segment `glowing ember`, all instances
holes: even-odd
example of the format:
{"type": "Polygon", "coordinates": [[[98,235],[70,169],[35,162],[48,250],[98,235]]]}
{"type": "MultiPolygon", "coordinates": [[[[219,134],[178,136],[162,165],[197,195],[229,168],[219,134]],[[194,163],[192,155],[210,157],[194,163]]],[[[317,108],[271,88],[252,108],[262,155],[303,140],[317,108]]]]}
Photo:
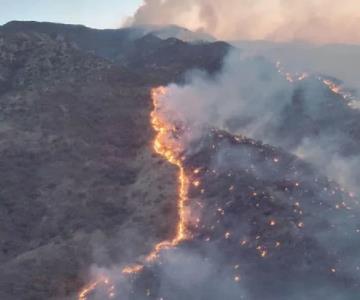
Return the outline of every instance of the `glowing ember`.
{"type": "Polygon", "coordinates": [[[324,83],[332,92],[342,97],[348,106],[354,109],[359,109],[359,99],[357,99],[348,91],[341,85],[337,84],[329,79],[324,79],[320,77],[318,79],[324,83]]]}
{"type": "Polygon", "coordinates": [[[201,170],[200,169],[200,168],[196,169],[192,172],[195,174],[199,174],[201,170]]]}
{"type": "Polygon", "coordinates": [[[129,266],[125,267],[122,271],[123,274],[130,274],[137,273],[141,271],[142,271],[144,266],[140,265],[132,265],[134,266],[129,266]]]}
{"type": "Polygon", "coordinates": [[[274,220],[272,220],[269,222],[270,226],[275,226],[276,225],[276,221],[274,220]]]}
{"type": "Polygon", "coordinates": [[[281,74],[288,82],[292,83],[296,81],[301,81],[305,79],[309,76],[309,74],[304,72],[305,73],[298,73],[292,74],[286,71],[282,65],[280,61],[277,61],[276,66],[277,69],[279,74],[281,74]]]}
{"type": "Polygon", "coordinates": [[[247,240],[244,240],[240,242],[241,246],[243,246],[247,244],[247,240]]]}
{"type": "Polygon", "coordinates": [[[200,185],[200,181],[197,180],[193,182],[193,184],[195,187],[199,187],[200,185]]]}
{"type": "Polygon", "coordinates": [[[324,79],[323,82],[326,86],[328,86],[331,91],[337,94],[340,94],[342,89],[341,88],[341,87],[330,80],[326,79],[324,79]]]}

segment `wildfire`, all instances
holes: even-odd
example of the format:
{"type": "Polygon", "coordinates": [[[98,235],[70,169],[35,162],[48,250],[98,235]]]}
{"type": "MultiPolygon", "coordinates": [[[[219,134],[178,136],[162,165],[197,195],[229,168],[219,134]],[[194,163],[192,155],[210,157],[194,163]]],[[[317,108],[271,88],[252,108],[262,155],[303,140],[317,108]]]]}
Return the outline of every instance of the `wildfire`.
{"type": "Polygon", "coordinates": [[[324,79],[323,82],[326,86],[328,86],[330,90],[336,94],[340,94],[342,90],[341,87],[330,80],[326,79],[324,79]]]}
{"type": "Polygon", "coordinates": [[[276,66],[278,73],[282,75],[288,82],[293,83],[296,81],[301,81],[305,79],[309,76],[309,74],[304,72],[302,73],[298,73],[292,74],[286,71],[283,67],[280,61],[276,61],[276,66]]]}
{"type": "MultiPolygon", "coordinates": [[[[79,293],[78,300],[86,300],[89,295],[90,294],[98,287],[101,285],[105,286],[109,286],[110,285],[110,281],[108,278],[102,277],[95,281],[96,282],[91,283],[87,286],[79,293]]],[[[113,291],[114,287],[111,285],[109,293],[109,297],[111,298],[114,294],[113,291]]]]}
{"type": "MultiPolygon", "coordinates": [[[[166,88],[160,87],[152,90],[152,98],[154,109],[151,114],[151,122],[152,126],[157,133],[153,145],[154,151],[165,159],[171,164],[177,167],[179,171],[178,180],[179,186],[177,206],[179,218],[175,235],[172,239],[161,242],[155,245],[154,249],[146,257],[143,264],[136,264],[128,266],[122,269],[122,274],[127,275],[135,274],[140,272],[143,270],[146,263],[151,263],[155,261],[161,251],[175,247],[181,242],[189,238],[190,236],[187,227],[188,220],[187,222],[186,206],[188,199],[189,180],[182,163],[181,155],[183,151],[183,146],[180,140],[176,138],[177,132],[176,127],[161,114],[161,108],[160,97],[166,95],[166,88]]],[[[79,294],[78,300],[86,300],[89,295],[100,285],[109,285],[109,279],[105,278],[101,278],[85,287],[79,294]]],[[[112,299],[113,295],[113,288],[109,296],[112,299]]]]}
{"type": "Polygon", "coordinates": [[[140,272],[143,270],[144,266],[142,265],[136,264],[138,265],[126,266],[127,267],[123,268],[122,273],[125,274],[132,274],[140,272]]]}
{"type": "Polygon", "coordinates": [[[320,77],[318,79],[324,83],[332,92],[338,95],[343,98],[348,106],[354,109],[360,109],[359,100],[342,86],[342,85],[337,84],[329,79],[324,79],[320,77]]]}
{"type": "Polygon", "coordinates": [[[154,149],[158,154],[162,156],[170,163],[178,167],[179,171],[178,181],[179,183],[179,188],[178,209],[179,219],[175,236],[172,240],[162,242],[156,245],[154,251],[148,255],[146,259],[147,263],[153,261],[158,255],[161,250],[167,249],[177,245],[190,237],[186,227],[187,223],[186,204],[188,200],[189,179],[186,174],[181,157],[181,153],[183,152],[183,145],[178,139],[174,138],[176,131],[173,124],[164,119],[159,112],[160,104],[159,97],[165,94],[167,90],[163,87],[152,89],[152,97],[154,106],[154,110],[151,114],[151,119],[152,125],[157,134],[154,144],[154,149]]]}
{"type": "MultiPolygon", "coordinates": [[[[329,88],[332,92],[340,96],[347,102],[346,104],[350,107],[354,109],[360,109],[360,104],[358,99],[348,91],[341,85],[336,83],[329,79],[324,78],[321,76],[317,76],[316,78],[329,88]]],[[[276,61],[276,67],[279,74],[287,80],[288,82],[293,83],[297,81],[302,81],[310,76],[309,75],[308,73],[298,73],[292,74],[286,71],[280,61],[276,61]]]]}

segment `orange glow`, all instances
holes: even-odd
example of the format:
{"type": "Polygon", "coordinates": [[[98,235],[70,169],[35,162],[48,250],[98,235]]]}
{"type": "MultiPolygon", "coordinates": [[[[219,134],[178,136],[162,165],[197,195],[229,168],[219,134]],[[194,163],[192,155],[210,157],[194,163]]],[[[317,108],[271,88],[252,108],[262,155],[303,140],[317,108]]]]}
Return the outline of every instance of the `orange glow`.
{"type": "Polygon", "coordinates": [[[122,271],[123,274],[132,274],[137,273],[143,270],[144,266],[140,265],[133,265],[131,266],[126,266],[122,271]]]}
{"type": "Polygon", "coordinates": [[[195,187],[199,187],[200,185],[200,181],[197,180],[193,182],[193,184],[195,187]]]}
{"type": "Polygon", "coordinates": [[[192,172],[195,174],[199,174],[201,170],[200,168],[196,169],[192,172]]]}
{"type": "MultiPolygon", "coordinates": [[[[344,99],[347,103],[346,104],[350,107],[354,109],[359,109],[358,99],[355,99],[354,95],[353,95],[348,91],[345,90],[342,85],[337,84],[329,79],[325,79],[318,75],[317,79],[327,86],[332,92],[338,95],[344,99]]],[[[309,73],[298,73],[292,74],[288,72],[286,72],[282,65],[280,61],[276,61],[276,67],[280,75],[285,78],[288,82],[293,83],[296,81],[301,81],[309,77],[309,73]]]]}
{"type": "Polygon", "coordinates": [[[276,61],[276,66],[278,73],[282,75],[288,82],[293,83],[296,81],[301,81],[307,78],[310,75],[307,73],[300,73],[292,74],[286,71],[285,70],[282,65],[280,61],[276,61]]]}
{"type": "Polygon", "coordinates": [[[263,258],[267,256],[267,252],[268,251],[265,250],[261,251],[260,255],[262,256],[260,257],[264,257],[263,258]]]}
{"type": "Polygon", "coordinates": [[[270,226],[275,226],[276,225],[276,221],[274,220],[272,220],[269,222],[270,226]]]}
{"type": "MultiPolygon", "coordinates": [[[[162,116],[161,112],[160,97],[166,94],[166,88],[160,87],[152,90],[151,94],[154,108],[151,114],[151,123],[153,128],[157,134],[153,143],[153,147],[155,152],[167,160],[171,164],[177,167],[179,171],[178,178],[179,187],[177,205],[179,218],[175,235],[172,239],[161,242],[155,245],[153,251],[149,253],[145,259],[143,264],[136,264],[127,266],[122,269],[122,274],[127,275],[135,274],[140,272],[144,269],[145,263],[151,263],[155,261],[162,250],[166,250],[176,246],[181,242],[189,238],[190,236],[187,229],[187,222],[186,206],[188,199],[189,180],[182,163],[181,155],[183,151],[183,146],[179,140],[174,138],[177,131],[176,127],[162,116]]],[[[90,284],[81,291],[78,297],[78,300],[86,300],[88,295],[93,291],[101,284],[108,284],[109,280],[102,278],[90,284]]],[[[109,297],[113,297],[114,294],[112,290],[109,297]]]]}
{"type": "Polygon", "coordinates": [[[86,300],[89,294],[95,290],[99,285],[108,285],[109,283],[109,279],[107,278],[101,277],[96,281],[90,284],[84,288],[83,289],[80,293],[78,297],[78,300],[86,300]]]}
{"type": "Polygon", "coordinates": [[[335,83],[327,79],[324,79],[323,82],[326,86],[328,86],[330,90],[336,94],[340,94],[341,96],[341,90],[342,90],[340,86],[335,84],[335,83]]]}
{"type": "Polygon", "coordinates": [[[179,184],[179,188],[178,209],[179,219],[176,233],[173,239],[166,241],[164,241],[156,245],[153,251],[147,256],[146,261],[151,262],[156,259],[160,251],[177,246],[180,242],[185,240],[190,237],[186,227],[187,223],[186,204],[188,199],[189,180],[182,164],[181,155],[183,147],[180,141],[174,138],[174,133],[176,133],[174,126],[162,117],[159,110],[160,106],[159,97],[166,94],[166,90],[163,86],[152,90],[152,96],[154,108],[153,112],[151,114],[151,119],[152,125],[157,134],[154,143],[154,148],[155,152],[162,156],[170,163],[176,166],[179,170],[178,180],[179,184]]]}

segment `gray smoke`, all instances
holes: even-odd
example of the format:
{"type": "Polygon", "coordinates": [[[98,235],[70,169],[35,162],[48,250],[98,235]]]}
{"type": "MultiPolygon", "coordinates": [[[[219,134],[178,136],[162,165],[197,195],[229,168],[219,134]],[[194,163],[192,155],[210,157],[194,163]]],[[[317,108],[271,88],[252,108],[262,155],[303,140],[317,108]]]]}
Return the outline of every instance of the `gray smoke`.
{"type": "MultiPolygon", "coordinates": [[[[167,299],[201,299],[214,300],[263,299],[265,295],[269,299],[316,300],[320,299],[351,300],[357,298],[360,263],[357,255],[360,244],[360,225],[358,221],[359,210],[351,191],[360,192],[357,186],[360,176],[357,167],[360,156],[360,148],[356,139],[359,112],[346,106],[341,98],[333,93],[315,77],[293,83],[288,82],[278,71],[275,65],[262,58],[244,56],[235,50],[227,58],[222,72],[213,78],[199,71],[190,72],[184,85],[170,84],[167,95],[161,98],[164,116],[182,122],[188,126],[185,136],[190,146],[209,132],[209,128],[223,129],[231,133],[249,137],[283,149],[282,152],[270,146],[256,147],[252,144],[240,147],[224,143],[204,166],[210,170],[216,170],[216,176],[209,171],[203,177],[209,176],[203,204],[206,208],[201,218],[206,228],[214,226],[214,239],[204,242],[202,232],[191,241],[184,243],[177,248],[162,252],[160,258],[152,265],[147,267],[134,278],[122,276],[119,267],[109,270],[95,270],[96,278],[101,274],[110,277],[116,288],[118,298],[126,300],[167,299]],[[270,253],[268,259],[262,259],[257,251],[259,243],[266,246],[270,253]],[[279,225],[272,230],[267,223],[269,217],[275,217],[279,225]],[[311,169],[307,164],[284,152],[290,152],[311,164],[311,169]],[[281,153],[283,161],[274,160],[273,153],[281,153]],[[241,248],[241,240],[247,238],[247,248],[241,248]],[[317,172],[329,177],[341,186],[320,176],[317,172]],[[219,217],[217,205],[221,205],[220,211],[224,211],[223,217],[219,217]],[[281,247],[276,248],[275,241],[281,241],[281,247]],[[234,191],[229,190],[234,180],[234,191]],[[229,238],[223,235],[229,230],[229,238]],[[300,221],[305,224],[299,228],[300,221]]],[[[106,299],[109,289],[107,285],[104,291],[97,291],[92,299],[101,300],[106,299]]],[[[195,145],[188,154],[199,152],[203,145],[195,145]]]]}
{"type": "Polygon", "coordinates": [[[357,167],[360,157],[359,146],[356,140],[356,131],[360,125],[358,121],[359,112],[348,108],[344,103],[342,98],[334,94],[314,76],[301,82],[290,83],[282,76],[278,72],[274,65],[262,58],[242,56],[240,52],[234,50],[226,59],[223,72],[215,78],[208,78],[204,73],[194,72],[188,75],[188,84],[184,86],[171,85],[165,100],[169,111],[175,112],[183,118],[186,123],[191,124],[197,129],[192,131],[196,138],[201,132],[200,128],[206,128],[211,127],[223,129],[235,134],[240,134],[276,146],[282,147],[287,150],[318,167],[325,175],[339,183],[350,192],[360,192],[358,185],[360,174],[357,167]],[[327,109],[333,109],[332,114],[328,113],[327,109]]]}

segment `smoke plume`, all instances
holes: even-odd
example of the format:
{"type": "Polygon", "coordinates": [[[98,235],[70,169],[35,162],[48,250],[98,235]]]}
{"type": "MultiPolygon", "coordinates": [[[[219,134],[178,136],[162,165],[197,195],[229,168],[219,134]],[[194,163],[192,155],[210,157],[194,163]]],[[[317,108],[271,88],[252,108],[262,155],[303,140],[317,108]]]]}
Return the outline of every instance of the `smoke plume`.
{"type": "Polygon", "coordinates": [[[349,191],[360,193],[357,183],[360,177],[356,167],[360,159],[360,155],[356,141],[356,132],[360,125],[358,121],[359,113],[357,109],[347,107],[341,97],[333,93],[315,76],[311,76],[307,79],[296,82],[289,82],[279,73],[274,64],[270,63],[261,57],[245,58],[236,50],[226,60],[223,72],[214,78],[208,78],[205,74],[194,72],[188,76],[188,84],[184,86],[173,85],[169,87],[168,95],[166,101],[169,110],[181,116],[186,124],[192,124],[191,137],[186,139],[197,139],[205,127],[220,128],[235,134],[243,135],[284,149],[296,155],[318,167],[320,172],[339,183],[349,191]]]}
{"type": "Polygon", "coordinates": [[[118,267],[108,270],[94,268],[95,278],[105,278],[88,300],[103,300],[106,295],[125,300],[192,299],[227,300],[250,299],[283,299],[302,300],[329,299],[333,300],[354,299],[359,295],[359,262],[360,232],[358,203],[350,190],[360,191],[356,185],[360,177],[356,167],[360,159],[360,145],[354,135],[360,127],[359,111],[350,107],[316,75],[291,81],[275,65],[262,58],[245,56],[234,50],[226,59],[222,72],[212,77],[199,71],[190,72],[182,85],[172,84],[159,93],[155,106],[159,115],[172,129],[170,138],[180,142],[184,167],[191,184],[188,191],[190,216],[187,221],[191,231],[190,238],[169,249],[161,251],[154,262],[144,265],[140,272],[125,276],[118,267]]]}
{"type": "Polygon", "coordinates": [[[134,25],[145,24],[154,24],[161,25],[174,24],[194,30],[203,30],[220,39],[231,40],[240,40],[245,39],[256,40],[263,39],[277,41],[289,41],[300,40],[318,43],[360,43],[360,33],[358,29],[360,25],[360,3],[356,0],[335,1],[331,0],[267,0],[263,1],[235,0],[145,0],[144,4],[137,11],[132,19],[127,22],[134,25]]]}

